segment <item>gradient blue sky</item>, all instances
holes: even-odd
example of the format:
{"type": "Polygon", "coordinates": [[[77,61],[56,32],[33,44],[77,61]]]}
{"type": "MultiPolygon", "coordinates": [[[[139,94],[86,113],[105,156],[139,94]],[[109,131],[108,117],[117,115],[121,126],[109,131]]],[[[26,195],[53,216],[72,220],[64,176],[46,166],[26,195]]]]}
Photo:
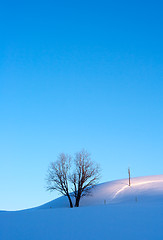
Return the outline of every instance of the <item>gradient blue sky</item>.
{"type": "Polygon", "coordinates": [[[56,160],[57,155],[61,152],[73,153],[84,148],[92,153],[92,158],[100,164],[103,170],[101,182],[127,177],[127,167],[131,166],[131,173],[133,177],[163,173],[163,18],[163,1],[106,1],[102,0],[98,1],[49,1],[18,1],[14,1],[1,1],[0,12],[0,147],[0,209],[14,210],[36,206],[57,197],[56,193],[51,194],[45,191],[45,175],[50,162],[56,160]]]}

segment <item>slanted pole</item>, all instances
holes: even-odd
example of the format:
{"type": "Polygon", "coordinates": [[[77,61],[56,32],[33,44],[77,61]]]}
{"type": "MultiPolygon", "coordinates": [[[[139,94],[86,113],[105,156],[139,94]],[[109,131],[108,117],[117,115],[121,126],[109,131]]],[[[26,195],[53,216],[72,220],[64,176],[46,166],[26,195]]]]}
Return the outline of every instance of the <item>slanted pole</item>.
{"type": "Polygon", "coordinates": [[[130,175],[130,168],[128,168],[129,181],[129,186],[131,186],[131,182],[130,175]]]}

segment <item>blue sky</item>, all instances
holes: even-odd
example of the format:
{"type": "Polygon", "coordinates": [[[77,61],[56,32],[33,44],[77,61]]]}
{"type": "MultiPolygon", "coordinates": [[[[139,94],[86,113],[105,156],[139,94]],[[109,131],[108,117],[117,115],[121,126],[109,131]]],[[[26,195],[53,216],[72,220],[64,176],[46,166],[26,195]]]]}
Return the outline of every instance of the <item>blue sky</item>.
{"type": "Polygon", "coordinates": [[[51,194],[45,191],[45,176],[49,163],[56,160],[57,156],[60,152],[74,153],[85,147],[92,155],[92,159],[101,164],[102,172],[101,182],[127,177],[127,167],[131,166],[131,177],[159,174],[163,174],[163,52],[163,18],[162,13],[163,5],[162,1],[52,1],[2,1],[0,9],[0,155],[0,193],[0,209],[12,210],[36,206],[57,197],[56,193],[51,194]]]}

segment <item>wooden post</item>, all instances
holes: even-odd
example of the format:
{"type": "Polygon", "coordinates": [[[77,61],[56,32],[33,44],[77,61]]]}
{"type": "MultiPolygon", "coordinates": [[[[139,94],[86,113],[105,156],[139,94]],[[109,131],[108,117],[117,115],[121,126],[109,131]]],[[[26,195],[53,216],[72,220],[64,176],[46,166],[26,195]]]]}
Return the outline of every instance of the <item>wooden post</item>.
{"type": "Polygon", "coordinates": [[[128,168],[129,181],[129,187],[131,185],[130,174],[130,168],[128,168]]]}

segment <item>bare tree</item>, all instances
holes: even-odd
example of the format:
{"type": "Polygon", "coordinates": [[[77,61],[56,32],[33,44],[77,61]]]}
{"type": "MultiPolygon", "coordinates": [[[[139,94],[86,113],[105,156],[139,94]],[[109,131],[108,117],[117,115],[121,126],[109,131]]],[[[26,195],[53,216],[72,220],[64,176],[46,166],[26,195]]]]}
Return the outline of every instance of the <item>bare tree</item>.
{"type": "Polygon", "coordinates": [[[47,190],[51,191],[55,190],[61,193],[62,195],[67,196],[70,204],[71,209],[73,206],[71,198],[69,191],[69,186],[68,182],[69,178],[69,172],[71,164],[71,158],[69,155],[65,155],[63,152],[62,154],[60,154],[57,161],[51,163],[49,169],[48,168],[47,183],[47,190]]]}
{"type": "Polygon", "coordinates": [[[75,170],[73,174],[71,175],[70,180],[73,185],[73,196],[74,196],[76,201],[75,204],[76,207],[79,207],[79,203],[82,197],[83,197],[90,194],[92,189],[98,183],[100,176],[100,171],[99,166],[94,163],[91,159],[90,154],[84,150],[83,150],[75,154],[76,155],[74,160],[75,166],[75,170]]]}

